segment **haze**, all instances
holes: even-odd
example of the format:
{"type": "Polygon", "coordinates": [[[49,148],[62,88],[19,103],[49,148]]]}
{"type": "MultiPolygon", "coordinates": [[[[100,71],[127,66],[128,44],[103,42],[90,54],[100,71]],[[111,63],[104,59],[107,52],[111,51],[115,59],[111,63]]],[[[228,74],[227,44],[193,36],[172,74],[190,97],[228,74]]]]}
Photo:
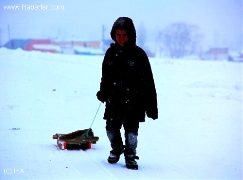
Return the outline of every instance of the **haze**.
{"type": "Polygon", "coordinates": [[[101,40],[102,36],[102,26],[106,27],[104,32],[105,38],[110,38],[110,30],[112,25],[117,18],[121,16],[127,16],[133,19],[138,32],[140,27],[143,27],[147,42],[152,43],[155,41],[159,31],[163,30],[167,26],[175,22],[183,22],[194,25],[197,25],[204,36],[203,43],[204,48],[213,47],[228,47],[234,50],[240,50],[243,46],[242,24],[243,20],[242,16],[243,0],[151,0],[123,0],[121,1],[115,0],[37,0],[33,1],[29,0],[0,0],[0,45],[4,45],[9,39],[18,38],[39,38],[74,39],[101,40]],[[31,5],[37,6],[41,5],[50,7],[53,5],[60,5],[62,8],[55,10],[28,10],[24,7],[31,5]],[[21,7],[15,10],[5,8],[9,5],[21,7]]]}

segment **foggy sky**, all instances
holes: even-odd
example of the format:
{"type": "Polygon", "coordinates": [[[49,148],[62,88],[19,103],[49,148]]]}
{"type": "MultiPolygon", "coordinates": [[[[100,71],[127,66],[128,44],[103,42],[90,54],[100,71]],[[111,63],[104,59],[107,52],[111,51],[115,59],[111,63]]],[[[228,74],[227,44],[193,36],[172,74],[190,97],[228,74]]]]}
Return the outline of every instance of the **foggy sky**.
{"type": "Polygon", "coordinates": [[[0,31],[1,29],[0,39],[2,46],[9,38],[53,38],[57,37],[61,39],[73,38],[95,40],[100,40],[102,35],[102,25],[106,27],[105,37],[109,38],[111,26],[118,17],[125,16],[132,18],[138,32],[139,27],[144,26],[146,31],[147,41],[154,41],[157,35],[158,31],[175,22],[183,22],[198,25],[204,35],[204,46],[229,46],[238,42],[242,47],[243,35],[243,31],[242,27],[243,19],[243,0],[121,0],[41,0],[0,0],[0,31]],[[31,5],[62,5],[65,10],[28,10],[24,9],[14,10],[4,10],[5,5],[16,5],[20,6],[31,5]]]}

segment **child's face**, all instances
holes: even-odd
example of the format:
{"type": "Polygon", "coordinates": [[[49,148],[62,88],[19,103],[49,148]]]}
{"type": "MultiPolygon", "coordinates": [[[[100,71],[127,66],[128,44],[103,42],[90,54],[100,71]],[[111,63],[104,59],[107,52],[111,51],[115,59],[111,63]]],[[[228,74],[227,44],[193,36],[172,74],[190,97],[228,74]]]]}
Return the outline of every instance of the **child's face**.
{"type": "Polygon", "coordinates": [[[128,36],[126,30],[116,29],[115,33],[116,41],[119,45],[123,47],[125,44],[126,43],[128,42],[128,36]]]}

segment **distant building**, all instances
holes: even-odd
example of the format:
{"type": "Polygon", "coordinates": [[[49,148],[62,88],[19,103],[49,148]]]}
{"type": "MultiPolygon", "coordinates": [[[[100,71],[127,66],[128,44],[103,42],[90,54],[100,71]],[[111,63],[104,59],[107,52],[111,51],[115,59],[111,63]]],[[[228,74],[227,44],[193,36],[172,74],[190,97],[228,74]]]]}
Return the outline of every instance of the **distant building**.
{"type": "Polygon", "coordinates": [[[71,40],[55,41],[51,43],[54,45],[55,45],[59,46],[62,50],[63,53],[69,53],[67,54],[73,53],[71,54],[89,55],[99,55],[103,54],[103,52],[101,46],[101,42],[99,41],[95,41],[81,40],[69,39],[71,40]]]}
{"type": "Polygon", "coordinates": [[[200,57],[200,59],[205,60],[224,60],[228,58],[228,54],[229,52],[228,48],[212,48],[210,49],[206,52],[201,54],[200,57]]]}
{"type": "MultiPolygon", "coordinates": [[[[56,41],[54,41],[50,39],[12,39],[7,43],[3,46],[9,49],[15,49],[20,48],[26,51],[37,51],[44,52],[57,53],[70,54],[91,55],[104,55],[106,51],[110,46],[110,44],[115,42],[111,39],[104,39],[101,41],[91,41],[85,40],[71,39],[56,41]]],[[[145,51],[149,57],[155,57],[154,53],[150,52],[148,48],[144,48],[145,51]]]]}
{"type": "Polygon", "coordinates": [[[35,51],[46,52],[55,53],[82,54],[87,54],[92,55],[103,54],[101,44],[103,44],[99,41],[87,41],[77,40],[57,41],[53,41],[50,39],[12,39],[3,46],[9,49],[15,49],[20,48],[27,51],[35,51]]]}
{"type": "Polygon", "coordinates": [[[2,47],[5,47],[9,49],[16,49],[20,48],[24,50],[25,50],[26,46],[30,43],[31,39],[13,39],[9,41],[2,47]]]}
{"type": "Polygon", "coordinates": [[[12,39],[3,46],[9,49],[16,49],[20,48],[27,51],[33,51],[50,52],[52,53],[61,52],[61,50],[58,46],[52,45],[51,40],[47,39],[12,39]]]}
{"type": "Polygon", "coordinates": [[[44,52],[57,53],[61,53],[62,51],[60,47],[53,44],[52,43],[50,39],[32,39],[25,48],[24,50],[29,51],[39,51],[44,52]]]}

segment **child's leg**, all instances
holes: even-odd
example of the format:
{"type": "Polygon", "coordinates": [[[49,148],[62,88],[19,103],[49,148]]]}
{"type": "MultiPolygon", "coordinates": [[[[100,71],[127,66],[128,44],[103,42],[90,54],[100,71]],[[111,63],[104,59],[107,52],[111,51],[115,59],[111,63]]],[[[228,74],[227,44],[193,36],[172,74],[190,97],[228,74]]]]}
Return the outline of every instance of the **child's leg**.
{"type": "Polygon", "coordinates": [[[136,155],[136,150],[138,141],[137,139],[139,126],[139,122],[135,122],[131,123],[124,123],[125,135],[125,145],[126,143],[125,156],[127,153],[127,155],[131,154],[132,155],[136,155]]]}
{"type": "Polygon", "coordinates": [[[133,122],[135,123],[124,124],[125,133],[126,143],[125,151],[124,152],[126,165],[128,169],[138,169],[138,165],[135,159],[138,159],[138,156],[136,156],[136,150],[138,141],[137,138],[138,134],[139,122],[133,122]]]}
{"type": "Polygon", "coordinates": [[[122,124],[121,122],[115,120],[111,121],[112,120],[107,120],[106,123],[106,131],[108,138],[110,141],[112,149],[116,151],[121,151],[119,150],[123,149],[123,142],[122,140],[120,131],[122,124]]]}

